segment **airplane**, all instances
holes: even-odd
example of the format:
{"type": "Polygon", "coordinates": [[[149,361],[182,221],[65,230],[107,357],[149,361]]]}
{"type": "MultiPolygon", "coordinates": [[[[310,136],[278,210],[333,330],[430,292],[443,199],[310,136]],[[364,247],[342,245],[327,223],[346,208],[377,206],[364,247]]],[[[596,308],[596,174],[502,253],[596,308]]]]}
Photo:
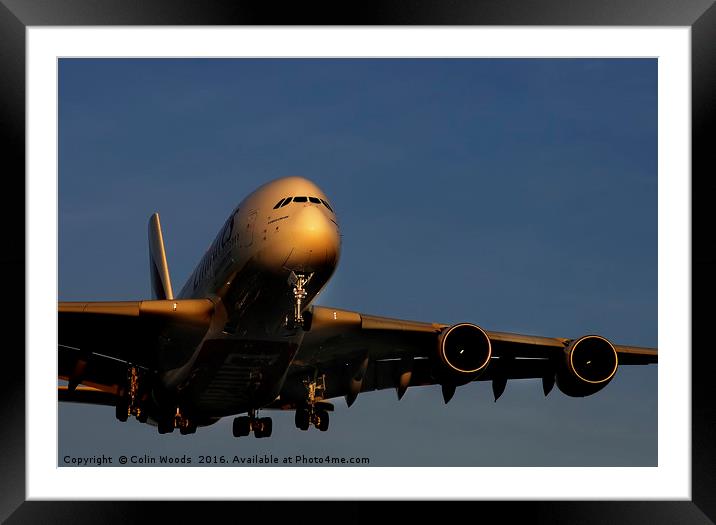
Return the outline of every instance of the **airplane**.
{"type": "Polygon", "coordinates": [[[179,293],[174,295],[158,212],[151,215],[148,226],[151,300],[107,302],[58,302],[58,378],[68,384],[58,386],[58,401],[114,406],[116,418],[124,423],[130,416],[157,427],[159,433],[190,433],[233,415],[232,436],[271,437],[272,418],[258,416],[261,410],[294,410],[296,428],[305,431],[312,426],[322,432],[329,428],[329,414],[336,408],[330,400],[344,397],[349,408],[363,392],[394,389],[400,400],[410,387],[440,385],[445,404],[452,399],[458,387],[474,381],[490,381],[496,402],[512,379],[541,379],[545,397],[555,386],[568,397],[585,397],[597,393],[613,379],[619,366],[655,364],[658,360],[658,349],[614,344],[602,335],[588,334],[575,338],[558,338],[490,331],[470,322],[447,324],[396,319],[312,304],[334,274],[340,258],[342,239],[338,218],[327,196],[315,183],[303,177],[286,177],[264,184],[236,205],[179,293]]]}

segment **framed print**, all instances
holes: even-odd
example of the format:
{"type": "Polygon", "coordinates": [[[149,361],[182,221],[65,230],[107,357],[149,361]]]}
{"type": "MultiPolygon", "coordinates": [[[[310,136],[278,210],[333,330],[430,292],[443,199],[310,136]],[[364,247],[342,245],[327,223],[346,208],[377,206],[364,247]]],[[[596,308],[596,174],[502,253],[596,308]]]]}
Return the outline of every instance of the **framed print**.
{"type": "MultiPolygon", "coordinates": [[[[10,521],[41,520],[43,515],[80,515],[83,505],[107,516],[134,502],[48,503],[47,499],[452,500],[532,499],[511,512],[545,515],[546,509],[569,520],[591,515],[627,520],[648,516],[663,522],[713,517],[713,415],[708,360],[697,344],[706,324],[697,300],[711,291],[711,252],[701,240],[709,221],[699,204],[709,194],[702,164],[711,160],[705,134],[711,123],[713,8],[695,3],[679,13],[564,10],[550,4],[534,11],[420,9],[361,15],[352,29],[326,11],[328,27],[242,27],[247,25],[316,24],[300,12],[274,17],[248,9],[188,10],[168,17],[158,1],[144,12],[102,11],[73,3],[58,12],[25,6],[2,9],[8,157],[17,160],[17,191],[27,195],[26,209],[3,212],[27,217],[24,243],[17,227],[7,229],[6,274],[26,274],[26,331],[8,365],[14,373],[4,414],[7,472],[14,481],[4,492],[10,521]],[[122,427],[105,407],[85,412],[64,408],[39,418],[34,406],[50,389],[38,379],[57,365],[35,358],[53,322],[36,298],[56,287],[58,300],[133,300],[134,282],[145,279],[146,253],[133,254],[152,205],[162,214],[169,266],[178,290],[229,211],[254,187],[288,172],[316,177],[345,223],[343,268],[317,304],[448,324],[477,321],[494,331],[535,333],[553,317],[545,335],[573,337],[606,329],[617,343],[656,347],[657,277],[659,366],[626,372],[600,395],[568,403],[553,394],[545,400],[538,381],[496,390],[496,382],[459,387],[453,396],[432,387],[410,389],[400,404],[391,393],[365,394],[336,406],[328,433],[283,434],[294,418],[274,415],[274,440],[232,439],[225,419],[181,443],[179,436],[149,436],[135,421],[122,427]],[[78,468],[62,458],[135,457],[297,457],[303,449],[310,456],[368,456],[370,468],[239,469],[154,466],[78,468]],[[594,309],[576,309],[569,333],[558,332],[568,298],[530,300],[527,280],[514,289],[490,280],[509,268],[550,289],[579,272],[572,294],[602,298],[623,325],[594,309]],[[500,252],[483,267],[445,263],[446,251],[468,238],[500,252]],[[530,252],[520,265],[519,253],[479,227],[503,212],[515,218],[495,222],[530,252]],[[422,274],[439,267],[452,268],[456,282],[472,282],[491,301],[487,306],[448,279],[448,269],[415,288],[422,274]],[[600,244],[619,257],[580,262],[582,244],[600,244]],[[568,209],[581,202],[583,215],[601,203],[620,214],[570,216],[568,209]],[[417,224],[423,235],[377,236],[390,223],[399,231],[417,224]],[[383,277],[367,270],[373,245],[388,271],[383,277]],[[574,266],[539,256],[551,241],[563,260],[575,253],[574,266]],[[688,58],[691,62],[692,137],[688,140],[688,58]],[[338,483],[316,486],[301,479],[329,475],[338,483]],[[175,472],[194,480],[197,486],[172,485],[175,472]],[[595,218],[608,216],[615,224],[591,231],[595,218]],[[36,231],[50,231],[38,245],[59,258],[39,255],[36,231]],[[207,203],[219,189],[209,213],[192,203],[207,203]],[[554,216],[545,227],[530,214],[554,216]],[[600,52],[588,42],[590,33],[599,35],[600,52]],[[34,174],[55,172],[56,184],[34,174]],[[483,187],[493,196],[476,206],[483,187]],[[397,271],[405,255],[416,264],[397,271]],[[628,341],[629,330],[643,332],[638,341],[628,341]],[[516,178],[523,172],[536,165],[535,176],[516,178]],[[498,194],[513,196],[513,202],[500,204],[498,194]],[[556,242],[571,238],[571,251],[556,242]],[[190,174],[204,172],[201,186],[190,174]],[[694,176],[689,181],[689,145],[694,176]],[[487,186],[475,178],[493,175],[487,186]],[[539,92],[526,79],[543,83],[539,92]],[[675,482],[668,490],[659,477],[675,482]],[[642,325],[628,318],[637,311],[642,325]],[[594,282],[583,284],[586,270],[594,282]]],[[[16,301],[6,303],[6,318],[20,322],[16,301]]],[[[482,252],[462,247],[456,257],[479,259],[482,252]]],[[[10,291],[20,293],[18,279],[9,279],[10,291]]]]}

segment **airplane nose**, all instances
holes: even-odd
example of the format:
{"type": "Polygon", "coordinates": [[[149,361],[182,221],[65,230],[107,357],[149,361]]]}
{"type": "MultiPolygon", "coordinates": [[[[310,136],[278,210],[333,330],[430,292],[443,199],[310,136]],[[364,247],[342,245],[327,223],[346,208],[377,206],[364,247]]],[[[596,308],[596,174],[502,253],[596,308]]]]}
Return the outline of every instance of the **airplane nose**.
{"type": "Polygon", "coordinates": [[[317,271],[328,265],[335,266],[340,250],[340,236],[337,224],[332,221],[320,207],[309,205],[294,213],[291,223],[291,243],[293,249],[286,266],[290,268],[305,271],[317,271]]]}
{"type": "Polygon", "coordinates": [[[305,206],[296,213],[294,219],[295,228],[299,234],[302,233],[309,236],[315,236],[322,237],[329,233],[331,223],[322,210],[315,206],[305,206]]]}

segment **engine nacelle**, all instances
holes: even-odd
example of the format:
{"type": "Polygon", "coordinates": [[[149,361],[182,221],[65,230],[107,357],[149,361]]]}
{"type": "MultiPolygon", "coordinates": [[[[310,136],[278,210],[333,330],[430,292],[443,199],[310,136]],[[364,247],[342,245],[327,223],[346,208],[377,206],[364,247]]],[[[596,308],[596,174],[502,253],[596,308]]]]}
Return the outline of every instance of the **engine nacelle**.
{"type": "Polygon", "coordinates": [[[468,382],[475,378],[487,368],[492,354],[491,342],[484,330],[474,324],[466,323],[459,323],[443,330],[438,339],[437,351],[439,364],[438,375],[456,382],[468,382]]]}
{"type": "Polygon", "coordinates": [[[612,379],[618,369],[618,357],[615,348],[606,338],[595,335],[589,335],[573,340],[564,351],[564,357],[558,368],[556,378],[557,385],[564,394],[573,397],[584,397],[595,393],[605,387],[612,379]]]}

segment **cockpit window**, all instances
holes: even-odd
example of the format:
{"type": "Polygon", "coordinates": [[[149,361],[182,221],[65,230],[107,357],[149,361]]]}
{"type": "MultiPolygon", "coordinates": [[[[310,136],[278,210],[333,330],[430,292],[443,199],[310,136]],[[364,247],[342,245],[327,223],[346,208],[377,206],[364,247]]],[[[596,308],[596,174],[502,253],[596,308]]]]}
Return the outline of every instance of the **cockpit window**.
{"type": "Polygon", "coordinates": [[[309,202],[316,204],[324,204],[332,213],[333,210],[327,201],[313,196],[309,197],[305,196],[299,196],[295,197],[288,197],[277,202],[273,209],[281,208],[287,205],[291,202],[309,202]]]}

